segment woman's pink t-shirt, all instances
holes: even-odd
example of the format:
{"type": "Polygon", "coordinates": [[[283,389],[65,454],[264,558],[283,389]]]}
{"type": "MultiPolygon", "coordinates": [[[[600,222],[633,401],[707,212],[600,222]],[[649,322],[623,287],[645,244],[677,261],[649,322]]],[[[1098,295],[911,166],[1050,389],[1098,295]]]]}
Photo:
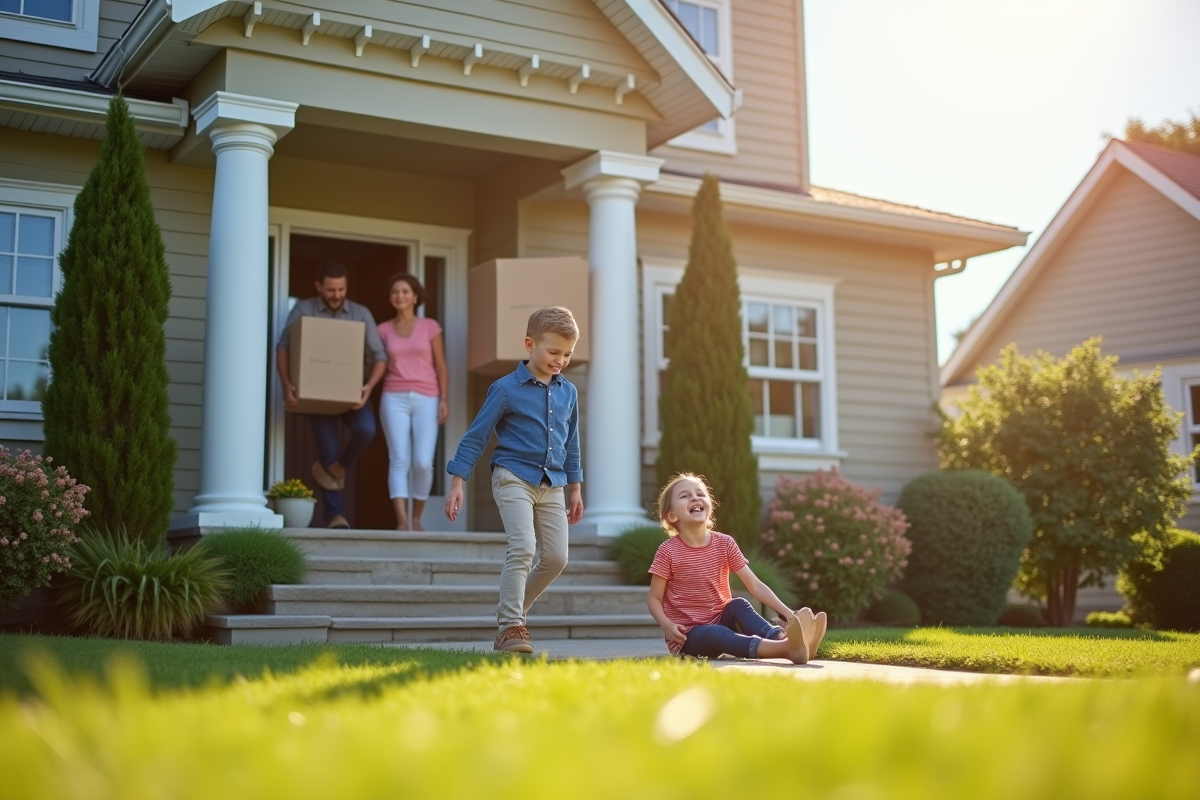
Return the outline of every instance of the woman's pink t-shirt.
{"type": "Polygon", "coordinates": [[[383,383],[383,392],[401,392],[412,391],[428,396],[437,397],[440,393],[433,357],[432,340],[443,332],[437,321],[419,316],[409,337],[402,337],[397,334],[392,320],[377,325],[379,334],[387,352],[387,367],[383,383]]]}

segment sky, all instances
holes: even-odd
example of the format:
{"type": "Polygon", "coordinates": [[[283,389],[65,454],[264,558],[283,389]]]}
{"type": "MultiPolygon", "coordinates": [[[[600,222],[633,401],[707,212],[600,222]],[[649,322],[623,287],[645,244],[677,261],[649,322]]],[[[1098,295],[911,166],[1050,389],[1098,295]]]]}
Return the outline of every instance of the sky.
{"type": "MultiPolygon", "coordinates": [[[[1120,135],[1128,118],[1139,117],[1150,124],[1200,111],[1200,0],[804,0],[811,176],[813,184],[1021,228],[1033,244],[1103,150],[1105,132],[1120,135]]],[[[1024,247],[971,259],[963,273],[938,279],[935,285],[940,362],[954,349],[954,335],[981,314],[1025,253],[1024,247]]]]}

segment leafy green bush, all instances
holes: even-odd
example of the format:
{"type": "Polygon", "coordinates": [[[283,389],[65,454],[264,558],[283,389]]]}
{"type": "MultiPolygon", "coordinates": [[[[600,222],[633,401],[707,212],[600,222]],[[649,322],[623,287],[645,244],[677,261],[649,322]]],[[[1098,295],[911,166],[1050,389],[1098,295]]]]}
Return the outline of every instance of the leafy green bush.
{"type": "Polygon", "coordinates": [[[628,529],[615,538],[609,548],[609,557],[620,565],[626,581],[634,585],[649,585],[652,579],[648,571],[659,546],[669,538],[660,525],[647,525],[628,529]]]}
{"type": "Polygon", "coordinates": [[[1001,612],[997,621],[998,625],[1003,626],[1025,628],[1034,628],[1043,627],[1047,624],[1040,606],[1032,604],[1007,604],[1001,612]]]}
{"type": "Polygon", "coordinates": [[[1126,599],[1133,622],[1150,624],[1153,628],[1189,631],[1200,631],[1200,535],[1187,530],[1173,529],[1168,536],[1158,564],[1148,560],[1135,561],[1119,574],[1117,589],[1126,599]]]}
{"type": "Polygon", "coordinates": [[[13,455],[7,448],[0,447],[0,608],[16,607],[34,589],[49,585],[53,573],[66,573],[70,567],[68,548],[75,539],[75,527],[88,513],[84,508],[84,496],[90,489],[71,478],[64,467],[52,468],[52,459],[34,455],[27,450],[13,455]]]}
{"type": "Polygon", "coordinates": [[[1004,607],[1006,595],[1018,571],[1022,553],[1033,532],[1033,522],[1022,494],[1004,479],[980,470],[931,471],[914,479],[902,490],[898,503],[909,522],[908,538],[913,542],[903,586],[920,607],[924,624],[993,625],[1004,607]]]}
{"type": "Polygon", "coordinates": [[[911,545],[905,535],[907,524],[902,511],[879,502],[880,490],[870,491],[845,480],[836,469],[827,473],[821,470],[802,482],[782,475],[777,483],[766,530],[760,535],[763,548],[781,561],[798,593],[815,610],[825,610],[832,620],[851,620],[882,594],[885,588],[903,573],[911,545]]]}
{"type": "MultiPolygon", "coordinates": [[[[792,608],[796,607],[798,603],[797,596],[794,591],[783,567],[777,560],[768,556],[757,547],[745,553],[752,571],[768,588],[770,588],[784,604],[792,608]]],[[[729,577],[731,589],[735,591],[746,589],[743,583],[734,573],[729,577]]]]}
{"type": "Polygon", "coordinates": [[[273,584],[296,584],[303,580],[307,567],[306,558],[301,548],[294,542],[279,534],[255,527],[227,529],[219,533],[205,536],[198,547],[207,556],[217,560],[228,574],[230,587],[226,597],[233,608],[242,609],[252,606],[265,589],[273,584]]]}
{"type": "Polygon", "coordinates": [[[1123,611],[1115,612],[1095,611],[1088,614],[1085,621],[1085,625],[1089,627],[1112,628],[1132,628],[1132,622],[1129,616],[1123,611]]]}
{"type": "Polygon", "coordinates": [[[91,634],[108,637],[163,640],[192,634],[203,622],[206,611],[221,604],[229,585],[227,575],[216,560],[208,557],[200,548],[169,555],[162,546],[147,546],[144,541],[131,539],[125,530],[113,533],[103,529],[88,532],[70,548],[72,566],[59,593],[58,604],[64,608],[71,623],[91,634]]]}
{"type": "Polygon", "coordinates": [[[921,612],[919,607],[912,597],[900,590],[890,589],[885,591],[883,596],[872,604],[866,611],[864,615],[866,620],[882,624],[912,626],[917,625],[921,619],[921,612]]]}

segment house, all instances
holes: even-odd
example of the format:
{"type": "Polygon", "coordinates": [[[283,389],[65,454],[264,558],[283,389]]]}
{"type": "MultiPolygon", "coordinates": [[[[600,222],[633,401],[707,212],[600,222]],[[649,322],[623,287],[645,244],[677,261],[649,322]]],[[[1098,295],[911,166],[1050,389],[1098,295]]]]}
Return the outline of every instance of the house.
{"type": "MultiPolygon", "coordinates": [[[[124,91],[146,148],[146,165],[175,291],[167,327],[173,434],[178,443],[175,507],[180,527],[281,523],[264,505],[264,484],[304,473],[311,460],[306,426],[287,415],[267,355],[292,302],[311,293],[314,266],[335,257],[350,268],[351,297],[387,316],[385,281],[397,269],[415,273],[431,290],[427,313],[442,321],[449,352],[451,409],[438,459],[452,453],[491,380],[466,370],[468,268],[496,257],[588,256],[590,264],[590,362],[572,372],[582,391],[587,529],[603,535],[644,518],[658,439],[657,402],[666,308],[686,260],[692,200],[704,172],[719,174],[740,273],[762,486],[768,493],[777,475],[833,467],[894,499],[905,481],[937,464],[929,435],[937,383],[932,282],[972,257],[1026,242],[1015,229],[809,185],[802,0],[263,0],[257,3],[210,0],[66,0],[0,12],[0,281],[0,311],[7,323],[0,442],[37,449],[42,438],[39,394],[48,376],[44,345],[72,203],[96,159],[108,97],[124,91]]],[[[350,517],[359,528],[391,527],[380,440],[357,469],[350,517]]],[[[488,492],[473,492],[461,523],[482,531],[496,526],[488,492]]]]}
{"type": "MultiPolygon", "coordinates": [[[[979,367],[993,362],[1002,348],[1014,341],[1023,352],[1042,350],[1061,357],[1073,347],[1094,336],[1104,336],[1104,352],[1119,357],[1121,370],[1148,372],[1161,368],[1165,400],[1184,417],[1174,451],[1189,454],[1200,442],[1200,248],[1200,157],[1142,143],[1113,140],[1108,143],[1096,162],[977,322],[971,327],[942,370],[943,397],[949,401],[964,394],[979,367]]],[[[1193,495],[1181,526],[1200,531],[1200,472],[1193,473],[1193,495]]]]}

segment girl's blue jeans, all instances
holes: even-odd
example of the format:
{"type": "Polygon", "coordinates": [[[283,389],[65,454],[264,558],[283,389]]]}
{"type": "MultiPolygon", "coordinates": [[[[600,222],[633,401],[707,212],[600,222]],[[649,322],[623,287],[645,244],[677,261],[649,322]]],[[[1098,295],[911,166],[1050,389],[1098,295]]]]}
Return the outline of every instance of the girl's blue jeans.
{"type": "Polygon", "coordinates": [[[742,658],[756,658],[759,642],[764,638],[777,638],[784,631],[778,626],[773,625],[757,613],[749,602],[743,598],[734,598],[725,607],[719,621],[715,624],[696,626],[689,630],[681,653],[692,656],[715,657],[726,654],[742,658]]]}

